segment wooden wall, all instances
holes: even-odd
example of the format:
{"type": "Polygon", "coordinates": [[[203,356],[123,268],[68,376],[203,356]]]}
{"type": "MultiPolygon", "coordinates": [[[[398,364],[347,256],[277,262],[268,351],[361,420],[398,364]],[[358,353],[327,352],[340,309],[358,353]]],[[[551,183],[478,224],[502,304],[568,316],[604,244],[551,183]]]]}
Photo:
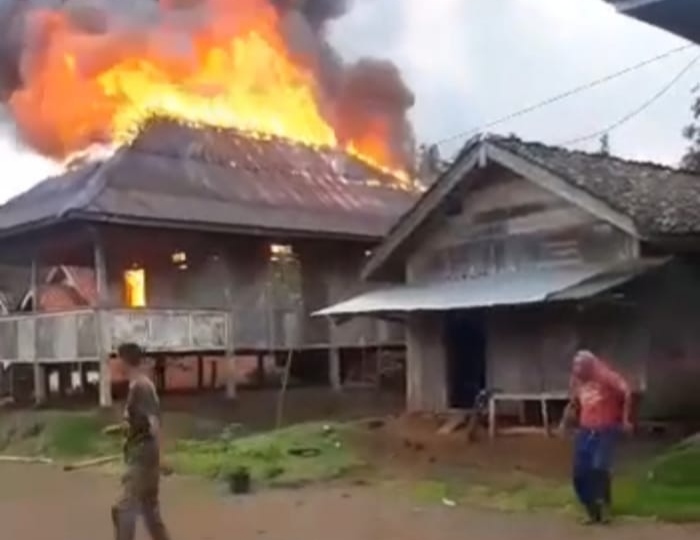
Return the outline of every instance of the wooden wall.
{"type": "Polygon", "coordinates": [[[352,321],[333,330],[333,337],[328,319],[308,317],[310,313],[362,291],[365,286],[360,279],[360,270],[368,246],[363,244],[304,240],[274,240],[262,237],[201,234],[176,231],[117,228],[108,228],[103,232],[106,255],[110,307],[124,307],[123,272],[133,266],[146,269],[147,307],[154,309],[209,309],[232,310],[237,320],[234,330],[234,340],[237,348],[295,348],[301,346],[328,346],[331,342],[338,347],[353,347],[386,343],[401,343],[403,339],[402,328],[372,319],[352,321]],[[270,243],[291,244],[296,263],[294,270],[298,276],[282,276],[270,257],[270,243]],[[174,252],[185,252],[187,261],[185,269],[171,260],[174,252]]]}
{"type": "Polygon", "coordinates": [[[426,313],[424,314],[413,314],[408,317],[406,328],[407,351],[406,370],[406,394],[407,410],[412,411],[442,411],[448,407],[447,377],[447,368],[446,353],[443,336],[443,315],[438,313],[426,313]]]}
{"type": "Polygon", "coordinates": [[[552,193],[504,169],[494,165],[470,187],[465,195],[452,197],[441,214],[429,224],[418,247],[408,261],[407,274],[410,282],[438,279],[462,279],[499,271],[516,269],[536,265],[578,263],[610,263],[636,256],[637,241],[583,210],[570,204],[552,193]]]}
{"type": "Polygon", "coordinates": [[[700,415],[700,269],[693,265],[677,264],[621,289],[623,296],[612,303],[584,303],[580,305],[546,305],[515,309],[491,311],[487,320],[487,350],[488,384],[491,388],[509,392],[563,391],[567,389],[571,358],[577,346],[585,347],[607,359],[626,376],[634,388],[643,392],[642,414],[649,417],[663,418],[700,415]]]}

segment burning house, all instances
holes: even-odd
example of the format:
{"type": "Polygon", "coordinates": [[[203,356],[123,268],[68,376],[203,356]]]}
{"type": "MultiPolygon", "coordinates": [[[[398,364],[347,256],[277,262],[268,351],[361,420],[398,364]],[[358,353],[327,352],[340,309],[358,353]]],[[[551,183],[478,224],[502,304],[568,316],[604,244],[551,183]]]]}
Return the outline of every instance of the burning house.
{"type": "Polygon", "coordinates": [[[416,196],[410,179],[415,145],[407,115],[414,99],[393,64],[373,59],[344,63],[325,38],[328,24],[346,12],[344,0],[194,0],[156,3],[149,0],[125,2],[39,0],[7,3],[0,15],[0,89],[22,142],[45,156],[74,164],[61,176],[49,179],[0,207],[0,262],[32,268],[22,311],[0,319],[0,360],[31,372],[36,399],[44,399],[46,370],[72,363],[100,366],[100,402],[106,406],[112,400],[108,359],[120,341],[135,340],[154,356],[213,355],[228,359],[227,394],[234,395],[233,359],[243,354],[266,355],[295,350],[302,359],[316,358],[335,388],[342,384],[341,356],[349,350],[402,344],[402,336],[390,324],[371,321],[341,329],[305,315],[361,289],[358,271],[369,251],[416,196]],[[81,295],[69,281],[45,282],[46,270],[56,267],[92,269],[93,292],[81,295]],[[60,300],[61,309],[48,310],[47,297],[60,300]],[[106,157],[94,158],[96,148],[106,157]]]}
{"type": "Polygon", "coordinates": [[[577,348],[585,346],[614,361],[642,395],[642,414],[655,419],[697,414],[700,409],[697,386],[700,375],[700,277],[697,253],[700,242],[700,177],[694,173],[646,163],[631,162],[602,154],[587,154],[510,138],[488,137],[471,140],[446,172],[397,223],[366,264],[363,275],[370,279],[395,282],[319,311],[319,315],[346,321],[357,315],[403,319],[407,334],[407,408],[432,411],[471,407],[480,389],[494,390],[492,420],[497,414],[496,402],[508,401],[523,404],[536,401],[538,416],[548,426],[549,404],[566,400],[571,357],[577,348]]]}
{"type": "MultiPolygon", "coordinates": [[[[170,356],[214,354],[229,358],[245,354],[273,354],[295,349],[303,356],[331,357],[330,377],[335,386],[340,385],[339,358],[345,349],[402,345],[402,336],[385,323],[366,322],[350,328],[335,328],[305,315],[359,290],[359,271],[367,253],[415,198],[412,193],[396,187],[396,180],[346,154],[273,139],[257,140],[230,130],[194,129],[168,121],[154,121],[131,143],[103,162],[84,165],[57,178],[50,178],[0,208],[0,249],[5,263],[32,266],[32,285],[23,305],[35,313],[11,314],[0,319],[0,360],[34,366],[40,393],[44,368],[53,363],[103,363],[123,340],[140,342],[150,354],[170,356]],[[95,292],[71,309],[46,311],[30,300],[43,292],[36,278],[43,269],[64,265],[94,269],[95,292]]],[[[109,404],[109,371],[102,369],[101,403],[109,404]]]]}

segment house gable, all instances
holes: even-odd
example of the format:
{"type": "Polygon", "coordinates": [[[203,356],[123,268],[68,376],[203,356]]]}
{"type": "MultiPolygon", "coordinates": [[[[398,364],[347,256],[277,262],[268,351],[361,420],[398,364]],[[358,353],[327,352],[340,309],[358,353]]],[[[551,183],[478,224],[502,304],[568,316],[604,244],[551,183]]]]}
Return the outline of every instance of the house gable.
{"type": "Polygon", "coordinates": [[[580,264],[609,264],[636,257],[638,243],[634,236],[607,220],[588,209],[569,200],[559,192],[553,191],[492,160],[483,170],[470,173],[475,177],[454,190],[438,214],[425,224],[407,259],[407,281],[412,282],[463,279],[485,274],[534,266],[580,264]]]}
{"type": "MultiPolygon", "coordinates": [[[[540,194],[520,195],[526,197],[522,203],[514,200],[514,206],[526,205],[528,198],[541,199],[538,204],[549,202],[548,211],[558,210],[562,216],[574,208],[581,222],[583,214],[590,220],[599,221],[598,227],[600,231],[604,226],[626,233],[625,237],[636,238],[638,234],[633,220],[599,199],[538,164],[530,161],[489,140],[476,139],[467,144],[450,168],[392,229],[386,239],[375,251],[363,271],[363,279],[399,279],[398,270],[416,252],[418,246],[426,246],[431,240],[435,230],[445,218],[477,204],[472,198],[478,187],[494,184],[494,170],[502,171],[496,175],[516,176],[540,194]],[[455,211],[455,205],[459,206],[461,210],[455,211]]],[[[501,192],[481,194],[487,199],[509,199],[516,195],[507,192],[514,186],[498,187],[501,192]]],[[[494,224],[472,224],[462,234],[479,234],[479,230],[494,224]]],[[[515,208],[509,212],[523,212],[524,208],[515,208]]],[[[508,215],[508,208],[501,208],[502,212],[508,215]]]]}

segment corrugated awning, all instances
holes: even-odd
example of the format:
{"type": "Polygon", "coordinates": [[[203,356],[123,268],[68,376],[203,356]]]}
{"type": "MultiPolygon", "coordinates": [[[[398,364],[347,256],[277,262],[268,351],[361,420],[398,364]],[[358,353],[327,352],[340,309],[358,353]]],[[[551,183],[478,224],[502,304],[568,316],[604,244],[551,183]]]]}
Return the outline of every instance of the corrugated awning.
{"type": "Polygon", "coordinates": [[[349,316],[353,315],[423,311],[443,311],[472,308],[529,304],[549,301],[572,300],[590,297],[620,285],[648,270],[664,263],[666,259],[641,260],[614,267],[584,266],[562,268],[534,269],[523,271],[505,272],[464,280],[389,287],[365,293],[314,313],[313,316],[349,316]]]}

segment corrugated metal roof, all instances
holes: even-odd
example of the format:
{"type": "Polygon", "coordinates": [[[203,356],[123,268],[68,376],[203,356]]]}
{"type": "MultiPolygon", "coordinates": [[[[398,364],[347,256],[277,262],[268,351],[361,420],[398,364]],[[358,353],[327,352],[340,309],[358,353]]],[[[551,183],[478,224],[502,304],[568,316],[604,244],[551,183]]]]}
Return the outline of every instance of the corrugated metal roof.
{"type": "Polygon", "coordinates": [[[417,193],[396,188],[394,179],[347,154],[330,148],[313,148],[280,139],[255,139],[236,131],[189,127],[165,120],[153,120],[132,143],[101,164],[90,164],[56,178],[49,179],[0,207],[0,234],[4,235],[34,224],[77,216],[86,219],[173,223],[184,228],[199,224],[215,227],[281,231],[316,236],[348,236],[380,240],[392,223],[417,199],[417,193]]]}
{"type": "Polygon", "coordinates": [[[653,260],[615,267],[589,266],[533,269],[493,274],[481,277],[463,280],[388,287],[368,292],[314,313],[313,316],[332,316],[398,312],[434,311],[528,304],[559,300],[573,300],[592,296],[628,281],[648,269],[662,264],[664,260],[653,260]]]}
{"type": "Polygon", "coordinates": [[[700,43],[700,26],[698,22],[700,18],[700,3],[696,0],[607,0],[624,13],[650,24],[686,38],[696,43],[700,43]]]}

